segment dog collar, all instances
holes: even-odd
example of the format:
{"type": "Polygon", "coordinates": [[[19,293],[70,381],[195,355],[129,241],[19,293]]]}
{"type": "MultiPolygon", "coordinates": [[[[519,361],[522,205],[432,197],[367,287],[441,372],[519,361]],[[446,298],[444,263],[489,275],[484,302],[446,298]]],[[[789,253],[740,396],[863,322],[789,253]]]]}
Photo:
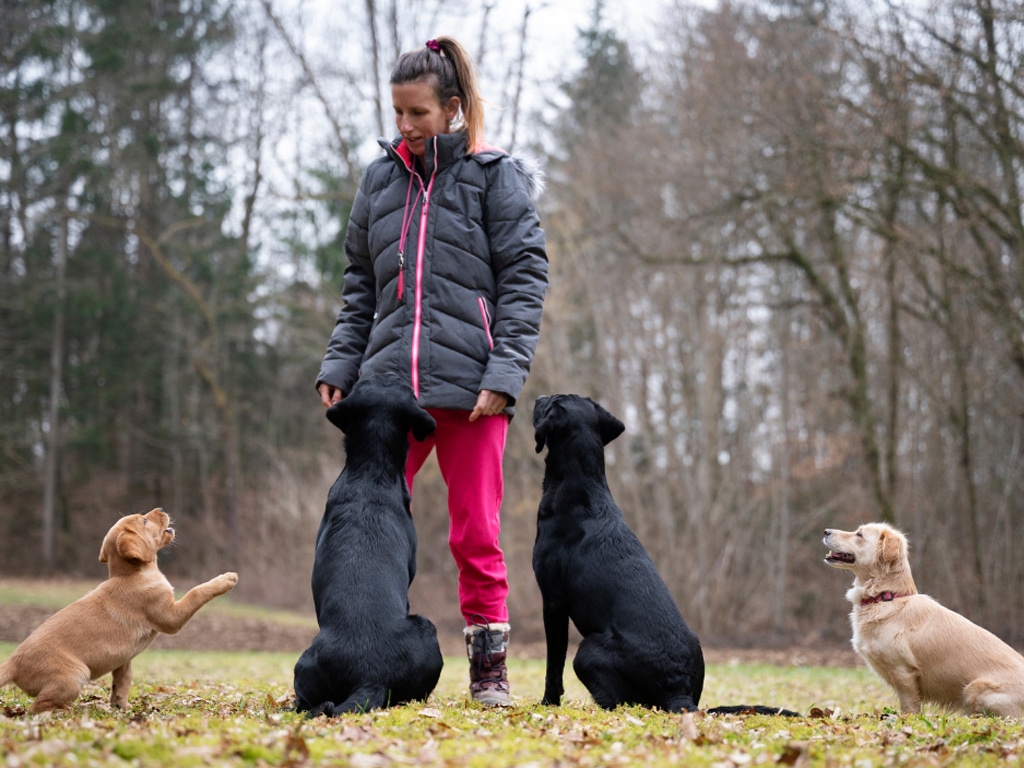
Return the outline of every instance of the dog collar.
{"type": "Polygon", "coordinates": [[[885,591],[873,597],[860,600],[860,605],[865,605],[880,602],[889,602],[895,599],[909,596],[909,593],[896,593],[889,591],[885,591]]]}

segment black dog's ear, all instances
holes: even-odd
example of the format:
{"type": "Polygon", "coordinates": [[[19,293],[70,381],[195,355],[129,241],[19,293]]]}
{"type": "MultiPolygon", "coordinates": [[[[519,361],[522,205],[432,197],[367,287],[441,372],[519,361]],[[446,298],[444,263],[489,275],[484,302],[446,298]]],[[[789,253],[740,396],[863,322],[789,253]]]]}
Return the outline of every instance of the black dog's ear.
{"type": "Polygon", "coordinates": [[[624,432],[625,428],[624,423],[601,406],[595,402],[594,405],[598,413],[598,430],[602,440],[603,445],[606,445],[615,439],[624,432]]]}
{"type": "Polygon", "coordinates": [[[547,434],[547,421],[542,421],[537,427],[535,431],[536,453],[541,453],[545,447],[547,434]]]}
{"type": "Polygon", "coordinates": [[[328,408],[326,412],[326,417],[331,423],[344,432],[349,423],[350,417],[348,402],[347,398],[335,403],[328,408]]]}
{"type": "Polygon", "coordinates": [[[550,408],[550,397],[539,397],[535,403],[533,415],[533,424],[535,429],[536,453],[541,453],[545,446],[550,426],[548,415],[550,408]]]}
{"type": "Polygon", "coordinates": [[[436,425],[436,421],[431,415],[417,405],[413,405],[410,414],[411,427],[410,428],[414,438],[421,442],[431,435],[435,431],[436,425]]]}

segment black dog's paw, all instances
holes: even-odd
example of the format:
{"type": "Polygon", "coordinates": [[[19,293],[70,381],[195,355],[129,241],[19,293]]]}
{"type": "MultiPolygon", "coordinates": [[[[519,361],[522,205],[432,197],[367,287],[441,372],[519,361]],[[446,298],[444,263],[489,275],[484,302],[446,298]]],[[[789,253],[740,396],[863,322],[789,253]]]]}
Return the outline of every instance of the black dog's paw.
{"type": "Polygon", "coordinates": [[[296,711],[302,713],[307,721],[321,716],[328,717],[332,716],[333,702],[324,702],[314,706],[301,708],[300,710],[297,706],[296,711]]]}

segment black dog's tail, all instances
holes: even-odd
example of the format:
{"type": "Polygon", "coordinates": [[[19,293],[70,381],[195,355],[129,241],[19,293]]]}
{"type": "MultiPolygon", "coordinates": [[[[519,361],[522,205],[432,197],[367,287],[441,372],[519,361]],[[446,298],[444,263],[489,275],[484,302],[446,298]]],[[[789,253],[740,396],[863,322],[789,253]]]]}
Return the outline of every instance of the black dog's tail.
{"type": "Polygon", "coordinates": [[[802,717],[800,713],[790,710],[782,708],[759,705],[730,705],[726,706],[713,707],[705,711],[710,714],[731,714],[748,715],[752,714],[765,715],[773,715],[789,717],[802,717]]]}

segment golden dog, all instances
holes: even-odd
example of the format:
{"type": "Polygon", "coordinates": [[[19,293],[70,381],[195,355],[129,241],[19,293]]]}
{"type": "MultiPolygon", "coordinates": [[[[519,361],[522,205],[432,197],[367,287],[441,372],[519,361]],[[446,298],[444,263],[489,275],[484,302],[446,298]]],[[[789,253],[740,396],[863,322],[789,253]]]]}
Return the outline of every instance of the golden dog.
{"type": "Polygon", "coordinates": [[[169,516],[160,508],[146,514],[124,516],[107,532],[100,550],[99,562],[108,564],[109,577],[94,590],[50,617],[16,648],[10,659],[0,666],[0,687],[12,682],[35,699],[29,711],[33,713],[69,708],[87,681],[112,672],[111,705],[121,708],[127,707],[131,676],[131,660],[147,647],[159,632],[176,634],[204,604],[232,589],[237,583],[236,573],[225,573],[188,591],[180,600],[175,601],[173,587],[157,567],[157,552],[175,539],[169,516]]]}
{"type": "Polygon", "coordinates": [[[874,523],[863,525],[853,532],[825,530],[823,542],[829,549],[825,563],[854,572],[853,586],[845,595],[853,605],[851,620],[853,632],[852,645],[870,667],[896,691],[902,713],[919,713],[923,700],[967,713],[981,713],[1010,717],[1024,717],[1024,658],[996,636],[917,591],[909,566],[907,540],[902,533],[886,524],[874,523]]]}

